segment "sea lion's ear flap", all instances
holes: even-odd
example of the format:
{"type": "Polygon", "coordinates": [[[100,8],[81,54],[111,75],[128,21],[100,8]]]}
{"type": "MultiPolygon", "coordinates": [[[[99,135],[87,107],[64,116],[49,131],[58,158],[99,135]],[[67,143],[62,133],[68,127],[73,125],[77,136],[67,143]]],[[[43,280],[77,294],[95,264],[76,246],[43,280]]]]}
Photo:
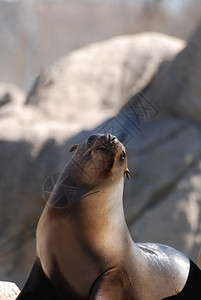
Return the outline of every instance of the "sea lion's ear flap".
{"type": "Polygon", "coordinates": [[[69,152],[72,152],[78,149],[79,147],[79,145],[74,145],[70,150],[69,152]]]}
{"type": "Polygon", "coordinates": [[[125,172],[124,173],[129,180],[130,178],[130,172],[128,168],[127,168],[125,172]]]}

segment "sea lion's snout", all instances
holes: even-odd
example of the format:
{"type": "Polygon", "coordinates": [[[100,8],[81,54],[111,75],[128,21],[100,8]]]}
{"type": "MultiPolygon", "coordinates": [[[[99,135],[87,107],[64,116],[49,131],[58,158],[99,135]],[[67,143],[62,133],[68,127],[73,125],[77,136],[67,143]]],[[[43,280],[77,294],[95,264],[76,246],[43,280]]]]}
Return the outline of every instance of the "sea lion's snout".
{"type": "Polygon", "coordinates": [[[126,157],[126,152],[125,148],[122,143],[120,143],[116,136],[113,135],[109,133],[103,134],[99,134],[99,133],[90,136],[87,141],[87,145],[90,149],[91,150],[96,149],[103,150],[107,150],[114,156],[115,156],[118,154],[119,151],[120,155],[120,160],[124,160],[126,157]]]}
{"type": "Polygon", "coordinates": [[[90,150],[91,154],[94,151],[99,151],[105,154],[109,155],[110,158],[114,157],[116,152],[115,147],[116,141],[117,143],[117,138],[114,136],[110,134],[94,134],[96,135],[92,135],[88,138],[87,143],[88,151],[90,150]]]}
{"type": "Polygon", "coordinates": [[[117,140],[116,136],[114,136],[111,134],[105,134],[106,141],[107,140],[110,142],[114,141],[116,138],[117,140]]]}
{"type": "Polygon", "coordinates": [[[124,146],[117,138],[117,137],[109,133],[104,134],[98,133],[90,136],[89,137],[83,144],[73,146],[70,151],[71,152],[79,149],[79,155],[81,155],[84,159],[88,160],[91,158],[91,154],[96,151],[101,151],[108,154],[108,155],[113,157],[114,158],[118,156],[119,156],[120,161],[124,161],[126,157],[126,150],[124,146]]]}
{"type": "Polygon", "coordinates": [[[104,144],[110,146],[114,146],[115,144],[118,140],[114,135],[108,133],[106,134],[95,134],[90,136],[87,141],[87,145],[90,146],[97,144],[102,144],[102,145],[104,144]]]}
{"type": "Polygon", "coordinates": [[[113,134],[108,134],[108,133],[106,134],[96,134],[92,135],[88,138],[87,143],[88,145],[92,144],[97,141],[103,142],[101,143],[107,142],[111,145],[113,145],[117,140],[116,136],[111,135],[113,134]]]}
{"type": "Polygon", "coordinates": [[[114,136],[110,134],[106,134],[106,138],[110,145],[110,146],[114,146],[117,141],[117,140],[116,136],[114,136]]]}

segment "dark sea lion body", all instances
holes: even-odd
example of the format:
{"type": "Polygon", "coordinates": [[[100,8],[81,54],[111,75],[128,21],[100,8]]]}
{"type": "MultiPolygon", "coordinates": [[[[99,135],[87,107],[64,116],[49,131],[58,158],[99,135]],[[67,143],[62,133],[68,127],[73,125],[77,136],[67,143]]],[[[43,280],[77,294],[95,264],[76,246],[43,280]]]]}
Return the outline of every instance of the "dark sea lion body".
{"type": "Polygon", "coordinates": [[[178,251],[170,247],[162,245],[149,243],[139,244],[134,243],[130,235],[125,221],[122,201],[123,195],[124,175],[130,176],[127,166],[126,151],[123,145],[113,136],[97,134],[91,137],[86,141],[71,150],[77,150],[71,161],[67,165],[57,183],[43,212],[38,225],[36,239],[37,243],[36,260],[33,269],[27,282],[18,299],[98,299],[107,300],[111,299],[124,300],[155,300],[170,297],[181,299],[201,299],[201,289],[197,288],[201,279],[201,272],[188,258],[178,251]],[[187,290],[186,284],[192,285],[198,296],[192,298],[186,298],[182,293],[187,290]],[[193,285],[189,276],[193,274],[193,285]]]}

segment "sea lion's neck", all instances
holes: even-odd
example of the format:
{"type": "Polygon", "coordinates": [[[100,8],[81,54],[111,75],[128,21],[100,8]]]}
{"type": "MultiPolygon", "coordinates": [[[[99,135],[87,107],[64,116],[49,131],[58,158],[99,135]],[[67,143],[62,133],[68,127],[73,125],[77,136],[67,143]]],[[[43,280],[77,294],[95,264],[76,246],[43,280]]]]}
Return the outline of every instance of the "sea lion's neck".
{"type": "Polygon", "coordinates": [[[114,183],[112,187],[104,187],[99,186],[99,187],[92,190],[88,193],[81,199],[79,201],[77,206],[78,208],[77,221],[78,219],[82,226],[79,227],[87,228],[87,233],[95,228],[99,228],[99,232],[102,231],[107,232],[107,229],[113,227],[113,230],[116,229],[116,231],[125,226],[125,221],[122,198],[123,194],[123,181],[119,183],[114,183]]]}
{"type": "MultiPolygon", "coordinates": [[[[96,247],[103,247],[103,244],[108,245],[108,244],[120,246],[120,242],[125,243],[125,241],[120,241],[118,236],[129,236],[129,234],[125,220],[123,205],[123,193],[124,181],[123,178],[118,181],[103,186],[99,185],[89,190],[77,185],[77,195],[81,196],[68,206],[63,208],[59,207],[55,207],[49,204],[48,203],[44,213],[54,222],[58,223],[62,228],[66,228],[64,231],[66,235],[72,232],[75,239],[80,244],[86,245],[90,247],[96,245],[96,247]],[[90,245],[92,240],[94,245],[90,245]]],[[[60,193],[62,194],[62,190],[54,193],[59,199],[60,193]]],[[[70,184],[65,181],[65,185],[67,186],[70,184]]],[[[53,198],[53,203],[55,202],[53,198]]]]}
{"type": "Polygon", "coordinates": [[[121,182],[113,183],[112,186],[106,187],[108,186],[99,186],[95,187],[84,195],[79,201],[79,205],[84,209],[86,214],[88,217],[93,216],[97,216],[104,215],[107,219],[114,218],[118,218],[121,213],[124,217],[123,204],[123,199],[122,201],[123,193],[123,179],[121,182]]]}

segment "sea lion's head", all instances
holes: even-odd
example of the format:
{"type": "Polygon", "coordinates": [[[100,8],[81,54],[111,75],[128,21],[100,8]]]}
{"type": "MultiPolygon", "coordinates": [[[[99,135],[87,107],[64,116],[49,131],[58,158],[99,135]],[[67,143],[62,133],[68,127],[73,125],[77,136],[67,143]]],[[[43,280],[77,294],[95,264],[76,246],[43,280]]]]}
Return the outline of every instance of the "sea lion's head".
{"type": "Polygon", "coordinates": [[[75,163],[77,171],[76,174],[76,179],[83,185],[90,188],[99,185],[111,184],[111,182],[115,182],[124,178],[125,174],[129,178],[130,173],[127,166],[127,157],[126,150],[123,144],[114,136],[110,134],[94,134],[82,143],[78,145],[73,146],[70,151],[76,151],[72,159],[73,163],[75,163]]]}

